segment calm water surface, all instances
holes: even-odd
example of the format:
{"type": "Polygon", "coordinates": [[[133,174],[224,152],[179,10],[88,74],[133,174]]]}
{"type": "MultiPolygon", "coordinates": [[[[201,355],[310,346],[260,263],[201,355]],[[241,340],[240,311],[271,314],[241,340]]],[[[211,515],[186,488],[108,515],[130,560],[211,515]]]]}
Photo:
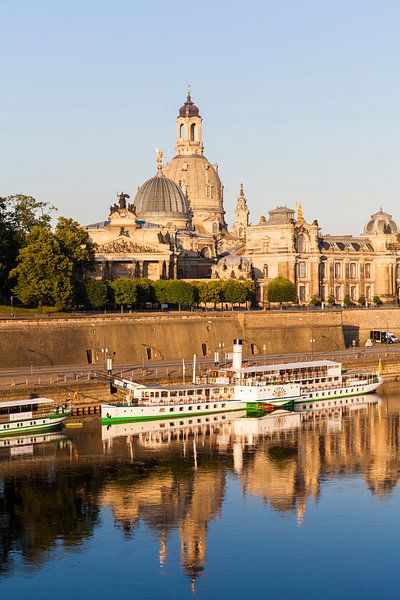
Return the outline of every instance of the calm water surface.
{"type": "Polygon", "coordinates": [[[398,483],[400,476],[400,387],[390,386],[383,390],[382,399],[369,396],[349,401],[349,405],[283,415],[272,414],[261,419],[246,419],[237,414],[197,419],[156,423],[101,427],[97,419],[86,420],[82,429],[30,438],[0,450],[0,598],[84,598],[193,599],[324,598],[398,598],[400,594],[400,497],[398,483]]]}

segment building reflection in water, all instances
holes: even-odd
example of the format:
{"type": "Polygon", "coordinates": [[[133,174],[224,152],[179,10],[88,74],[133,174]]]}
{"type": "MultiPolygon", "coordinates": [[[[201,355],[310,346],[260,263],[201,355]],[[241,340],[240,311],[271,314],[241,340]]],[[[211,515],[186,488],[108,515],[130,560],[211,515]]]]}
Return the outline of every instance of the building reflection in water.
{"type": "Polygon", "coordinates": [[[161,569],[167,564],[169,540],[172,535],[179,535],[181,566],[194,585],[197,577],[204,572],[206,561],[207,534],[210,522],[220,516],[226,492],[227,475],[239,479],[244,495],[259,498],[274,511],[297,514],[297,521],[300,525],[306,517],[307,502],[319,499],[323,481],[351,474],[361,475],[372,494],[382,497],[397,485],[399,478],[399,417],[397,404],[371,395],[321,403],[296,413],[276,412],[259,419],[245,418],[242,412],[180,420],[114,425],[100,428],[97,421],[86,431],[72,432],[67,444],[64,436],[54,452],[32,450],[13,457],[10,449],[0,445],[0,510],[1,564],[7,566],[10,552],[20,551],[25,557],[35,557],[40,561],[61,536],[67,545],[81,543],[98,525],[98,514],[102,507],[110,507],[116,524],[127,537],[134,537],[137,526],[142,521],[159,539],[159,560],[161,569]],[[34,527],[31,506],[32,501],[36,511],[35,518],[50,523],[40,530],[34,527]],[[68,506],[68,517],[64,514],[65,498],[68,506]],[[42,503],[47,513],[46,517],[40,513],[42,503]],[[29,548],[23,546],[28,537],[31,541],[29,548]]]}

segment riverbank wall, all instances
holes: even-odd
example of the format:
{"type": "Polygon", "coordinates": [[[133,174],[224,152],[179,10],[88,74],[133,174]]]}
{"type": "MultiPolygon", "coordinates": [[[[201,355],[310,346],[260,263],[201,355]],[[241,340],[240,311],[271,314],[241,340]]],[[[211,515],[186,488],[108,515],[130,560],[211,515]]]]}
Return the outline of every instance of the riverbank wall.
{"type": "Polygon", "coordinates": [[[75,365],[91,364],[101,366],[104,362],[104,349],[114,356],[114,360],[120,363],[159,360],[173,360],[177,358],[190,358],[195,354],[200,357],[212,357],[215,350],[230,351],[233,339],[243,338],[245,354],[279,354],[316,351],[336,351],[351,346],[353,342],[360,346],[364,345],[371,329],[386,329],[400,335],[400,309],[386,309],[335,310],[323,311],[249,311],[194,313],[135,313],[124,315],[97,315],[81,317],[22,319],[0,319],[0,365],[2,369],[28,366],[75,365]]]}

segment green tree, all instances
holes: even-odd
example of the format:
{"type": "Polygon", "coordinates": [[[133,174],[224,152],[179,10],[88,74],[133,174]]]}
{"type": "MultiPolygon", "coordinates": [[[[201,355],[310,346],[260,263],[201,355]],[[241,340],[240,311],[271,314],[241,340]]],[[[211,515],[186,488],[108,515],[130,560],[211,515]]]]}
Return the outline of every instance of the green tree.
{"type": "Polygon", "coordinates": [[[40,226],[46,228],[50,228],[51,212],[56,209],[44,202],[38,202],[32,197],[19,194],[0,198],[0,297],[8,301],[12,284],[9,277],[10,271],[16,266],[19,250],[26,244],[27,234],[36,226],[40,226]]]}
{"type": "Polygon", "coordinates": [[[91,241],[88,232],[75,221],[70,218],[60,217],[55,228],[55,234],[60,244],[62,251],[67,258],[71,261],[73,274],[74,284],[83,279],[86,274],[94,270],[95,262],[95,252],[94,245],[91,241]]]}
{"type": "Polygon", "coordinates": [[[366,297],[363,295],[361,295],[358,300],[358,302],[361,306],[365,306],[366,304],[366,297]]]}
{"type": "Polygon", "coordinates": [[[350,306],[352,303],[351,299],[349,295],[345,295],[343,300],[343,304],[346,306],[350,306]]]}
{"type": "Polygon", "coordinates": [[[246,301],[248,296],[248,291],[244,283],[233,279],[231,279],[224,282],[223,287],[223,302],[229,302],[232,306],[235,304],[240,304],[246,301]]]}
{"type": "Polygon", "coordinates": [[[295,284],[290,280],[280,276],[273,279],[268,283],[267,288],[269,302],[278,302],[282,304],[284,302],[295,302],[297,294],[295,284]]]}
{"type": "Polygon", "coordinates": [[[108,288],[107,283],[101,280],[91,279],[87,279],[84,283],[86,299],[87,303],[94,308],[99,308],[104,306],[107,304],[108,296],[108,288]]]}
{"type": "Polygon", "coordinates": [[[209,303],[213,303],[215,309],[218,302],[223,302],[223,283],[219,280],[214,280],[207,282],[202,282],[199,291],[199,299],[200,303],[207,305],[209,303]]]}
{"type": "Polygon", "coordinates": [[[156,301],[155,292],[154,286],[152,281],[148,279],[144,278],[140,278],[135,280],[136,281],[137,295],[137,305],[144,305],[148,302],[154,303],[156,301]]]}
{"type": "Polygon", "coordinates": [[[164,280],[156,280],[158,281],[154,281],[153,286],[156,302],[157,302],[161,305],[166,304],[168,304],[169,300],[168,291],[168,281],[164,280]]]}
{"type": "Polygon", "coordinates": [[[122,278],[114,279],[110,284],[113,290],[115,302],[116,304],[121,306],[122,311],[123,306],[130,305],[134,305],[137,300],[137,288],[135,280],[122,278]]]}
{"type": "Polygon", "coordinates": [[[313,296],[310,301],[310,305],[315,306],[319,306],[321,304],[319,298],[317,296],[313,296]]]}
{"type": "Polygon", "coordinates": [[[376,294],[373,298],[373,303],[377,306],[382,305],[382,301],[380,297],[377,295],[376,294]]]}
{"type": "Polygon", "coordinates": [[[182,304],[187,305],[192,305],[194,302],[194,290],[192,285],[188,282],[183,281],[179,280],[171,280],[167,282],[167,304],[174,304],[179,306],[179,311],[182,304]]]}
{"type": "Polygon", "coordinates": [[[10,277],[16,280],[16,284],[13,290],[20,301],[27,306],[35,306],[46,305],[55,306],[60,309],[66,309],[71,307],[73,303],[74,291],[72,283],[72,263],[63,253],[56,236],[48,229],[38,226],[34,226],[31,232],[27,235],[26,246],[19,251],[17,266],[10,273],[10,277]]]}
{"type": "Polygon", "coordinates": [[[335,305],[335,299],[334,295],[329,295],[328,298],[328,304],[332,306],[335,305]]]}

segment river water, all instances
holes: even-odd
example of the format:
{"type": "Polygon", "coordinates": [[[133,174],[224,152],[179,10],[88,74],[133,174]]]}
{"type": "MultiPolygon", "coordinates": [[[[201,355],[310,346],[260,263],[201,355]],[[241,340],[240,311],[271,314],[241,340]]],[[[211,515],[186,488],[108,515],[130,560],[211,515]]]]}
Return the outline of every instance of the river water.
{"type": "Polygon", "coordinates": [[[259,419],[246,419],[239,412],[189,420],[102,427],[97,418],[89,418],[80,429],[15,440],[11,445],[0,447],[0,598],[49,599],[94,598],[176,599],[341,598],[399,598],[400,498],[398,483],[400,476],[400,388],[393,385],[384,387],[381,396],[362,397],[301,413],[272,414],[259,419]]]}

